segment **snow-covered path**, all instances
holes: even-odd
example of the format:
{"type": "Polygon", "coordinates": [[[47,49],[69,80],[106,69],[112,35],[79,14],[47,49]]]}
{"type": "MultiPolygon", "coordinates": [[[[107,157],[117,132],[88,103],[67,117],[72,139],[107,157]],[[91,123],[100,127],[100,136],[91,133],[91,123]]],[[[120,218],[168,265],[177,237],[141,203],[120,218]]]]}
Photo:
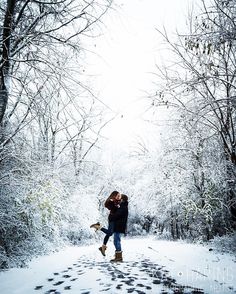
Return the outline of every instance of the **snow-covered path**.
{"type": "Polygon", "coordinates": [[[98,250],[98,245],[78,247],[69,247],[60,252],[33,260],[26,269],[13,269],[0,273],[0,294],[67,293],[71,294],[88,293],[94,294],[101,293],[184,293],[217,293],[221,294],[236,293],[236,258],[228,254],[218,254],[213,251],[209,251],[207,247],[180,242],[156,241],[150,238],[126,239],[124,237],[123,242],[124,263],[113,264],[108,261],[113,257],[114,248],[111,241],[105,258],[98,250]]]}

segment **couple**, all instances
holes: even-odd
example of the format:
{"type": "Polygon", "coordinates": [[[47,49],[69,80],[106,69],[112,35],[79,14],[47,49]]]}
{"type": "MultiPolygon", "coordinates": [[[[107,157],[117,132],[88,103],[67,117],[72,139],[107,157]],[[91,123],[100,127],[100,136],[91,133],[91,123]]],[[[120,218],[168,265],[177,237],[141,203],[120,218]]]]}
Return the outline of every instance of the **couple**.
{"type": "Polygon", "coordinates": [[[103,241],[103,245],[99,249],[104,257],[107,247],[106,245],[111,235],[114,234],[114,245],[116,250],[115,253],[115,258],[110,261],[113,262],[123,261],[121,245],[121,240],[120,233],[126,233],[126,229],[128,214],[128,198],[125,194],[121,194],[117,191],[113,191],[110,195],[105,202],[105,206],[110,212],[108,218],[108,229],[104,228],[99,222],[90,226],[91,228],[95,228],[95,231],[100,230],[106,234],[103,241]]]}

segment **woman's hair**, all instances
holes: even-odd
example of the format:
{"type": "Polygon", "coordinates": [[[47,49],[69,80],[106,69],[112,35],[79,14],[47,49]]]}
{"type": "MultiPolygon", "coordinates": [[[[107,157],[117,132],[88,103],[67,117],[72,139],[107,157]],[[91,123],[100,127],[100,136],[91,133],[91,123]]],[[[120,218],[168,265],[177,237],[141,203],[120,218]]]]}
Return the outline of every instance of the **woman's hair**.
{"type": "Polygon", "coordinates": [[[110,195],[108,199],[114,199],[117,195],[118,194],[120,193],[117,191],[113,191],[110,195]]]}
{"type": "Polygon", "coordinates": [[[121,194],[121,199],[124,201],[128,202],[128,196],[124,194],[121,194]]]}

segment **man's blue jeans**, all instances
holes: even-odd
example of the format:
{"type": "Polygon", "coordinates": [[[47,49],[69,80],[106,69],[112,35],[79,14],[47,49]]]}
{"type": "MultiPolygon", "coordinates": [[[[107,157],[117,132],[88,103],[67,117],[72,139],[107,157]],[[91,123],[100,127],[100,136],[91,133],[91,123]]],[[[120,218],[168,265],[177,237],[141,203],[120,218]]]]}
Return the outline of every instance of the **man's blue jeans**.
{"type": "Polygon", "coordinates": [[[116,251],[121,251],[121,242],[120,233],[116,232],[114,232],[114,243],[116,251]]]}
{"type": "Polygon", "coordinates": [[[104,228],[101,228],[101,231],[105,233],[106,235],[104,239],[103,244],[106,245],[108,241],[110,236],[112,236],[112,235],[114,231],[114,222],[109,222],[108,227],[108,229],[104,228]]]}

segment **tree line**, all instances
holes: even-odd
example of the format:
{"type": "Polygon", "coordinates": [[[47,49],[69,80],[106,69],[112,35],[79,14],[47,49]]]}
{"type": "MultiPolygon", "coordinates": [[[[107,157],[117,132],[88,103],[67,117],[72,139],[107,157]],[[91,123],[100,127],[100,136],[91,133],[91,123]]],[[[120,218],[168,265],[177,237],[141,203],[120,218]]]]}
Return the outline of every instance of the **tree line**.
{"type": "Polygon", "coordinates": [[[171,130],[167,131],[164,144],[166,151],[161,159],[163,168],[162,180],[169,189],[164,189],[164,194],[169,200],[169,204],[165,207],[166,217],[163,221],[159,223],[160,228],[169,230],[174,238],[184,237],[190,235],[208,240],[215,236],[234,231],[236,227],[236,126],[236,87],[236,58],[235,51],[236,45],[235,30],[236,26],[235,19],[236,13],[234,0],[223,1],[219,0],[208,1],[200,0],[200,11],[191,13],[188,22],[188,33],[178,33],[178,41],[173,41],[166,32],[158,30],[174,57],[174,62],[170,62],[164,67],[158,67],[157,78],[157,87],[155,92],[149,96],[153,108],[160,107],[168,107],[172,115],[171,130]]]}

